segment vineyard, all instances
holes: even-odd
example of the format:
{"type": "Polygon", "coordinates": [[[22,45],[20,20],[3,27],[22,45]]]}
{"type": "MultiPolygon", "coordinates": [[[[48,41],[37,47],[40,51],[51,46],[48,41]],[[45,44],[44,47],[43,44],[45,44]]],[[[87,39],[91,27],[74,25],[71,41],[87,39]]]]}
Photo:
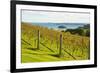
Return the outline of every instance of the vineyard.
{"type": "Polygon", "coordinates": [[[38,26],[27,23],[22,22],[21,25],[21,59],[22,63],[33,62],[46,62],[57,61],[61,61],[78,60],[86,60],[90,58],[89,51],[90,53],[90,42],[89,37],[83,36],[77,35],[79,34],[74,34],[74,35],[69,32],[62,32],[57,30],[49,29],[45,27],[38,26]]]}

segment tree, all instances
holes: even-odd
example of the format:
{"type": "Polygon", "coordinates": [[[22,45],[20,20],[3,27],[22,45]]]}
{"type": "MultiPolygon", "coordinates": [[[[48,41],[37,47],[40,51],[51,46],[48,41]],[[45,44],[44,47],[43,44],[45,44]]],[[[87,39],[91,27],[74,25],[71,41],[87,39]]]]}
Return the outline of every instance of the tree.
{"type": "Polygon", "coordinates": [[[86,36],[90,36],[90,30],[87,30],[86,32],[86,36]]]}
{"type": "Polygon", "coordinates": [[[58,28],[62,28],[60,29],[67,28],[64,26],[58,26],[58,28]]]}

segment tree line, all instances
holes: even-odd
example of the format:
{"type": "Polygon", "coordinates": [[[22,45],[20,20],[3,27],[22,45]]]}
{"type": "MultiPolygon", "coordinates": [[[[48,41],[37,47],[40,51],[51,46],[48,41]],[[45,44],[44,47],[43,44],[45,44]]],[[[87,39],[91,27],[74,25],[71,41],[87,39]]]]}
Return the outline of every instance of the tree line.
{"type": "Polygon", "coordinates": [[[83,36],[88,36],[89,38],[90,34],[90,24],[87,24],[82,27],[79,27],[75,29],[67,29],[64,31],[61,32],[70,32],[72,34],[77,34],[83,36]]]}

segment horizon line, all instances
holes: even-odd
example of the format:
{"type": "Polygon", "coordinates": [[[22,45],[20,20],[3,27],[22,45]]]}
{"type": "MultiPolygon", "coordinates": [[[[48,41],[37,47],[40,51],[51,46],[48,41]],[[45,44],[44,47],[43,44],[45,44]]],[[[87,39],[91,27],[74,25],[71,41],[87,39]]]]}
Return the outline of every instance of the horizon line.
{"type": "Polygon", "coordinates": [[[89,24],[91,23],[87,23],[77,22],[27,22],[21,21],[21,23],[80,23],[85,24],[89,24]]]}

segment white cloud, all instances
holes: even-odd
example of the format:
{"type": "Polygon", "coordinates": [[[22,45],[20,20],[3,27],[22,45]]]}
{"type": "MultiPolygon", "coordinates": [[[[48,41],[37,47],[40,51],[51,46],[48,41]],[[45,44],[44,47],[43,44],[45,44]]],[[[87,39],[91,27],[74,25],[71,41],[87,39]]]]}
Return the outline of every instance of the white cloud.
{"type": "Polygon", "coordinates": [[[88,13],[75,13],[71,12],[73,13],[67,12],[56,12],[42,11],[34,11],[22,10],[22,21],[27,22],[53,22],[58,23],[62,22],[63,23],[67,22],[68,24],[68,22],[73,23],[89,23],[90,21],[90,14],[88,13]]]}

